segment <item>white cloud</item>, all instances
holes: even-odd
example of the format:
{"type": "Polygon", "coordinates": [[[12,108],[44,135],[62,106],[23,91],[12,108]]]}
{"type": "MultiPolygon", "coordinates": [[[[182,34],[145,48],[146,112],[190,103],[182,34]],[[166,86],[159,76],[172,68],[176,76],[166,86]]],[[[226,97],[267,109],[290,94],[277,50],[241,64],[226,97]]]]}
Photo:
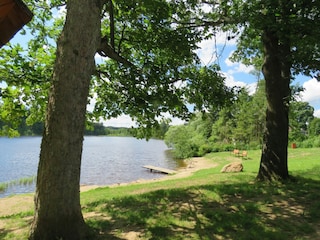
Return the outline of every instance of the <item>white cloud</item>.
{"type": "Polygon", "coordinates": [[[135,127],[136,125],[134,121],[128,116],[126,115],[122,115],[116,118],[113,118],[109,120],[106,120],[102,121],[103,125],[105,126],[122,127],[135,127]]]}
{"type": "Polygon", "coordinates": [[[253,94],[256,90],[257,84],[257,82],[252,83],[248,84],[242,81],[239,81],[235,80],[233,75],[228,72],[227,73],[223,73],[226,78],[226,80],[225,82],[226,86],[231,87],[237,86],[240,87],[246,87],[248,90],[249,94],[253,94]]]}
{"type": "Polygon", "coordinates": [[[220,32],[216,32],[215,37],[215,41],[217,45],[223,45],[221,46],[228,45],[236,45],[237,37],[233,37],[234,34],[231,32],[226,32],[218,31],[220,32]],[[229,39],[231,40],[228,40],[229,39]]]}
{"type": "Polygon", "coordinates": [[[304,92],[301,93],[301,100],[309,103],[315,109],[314,114],[315,117],[320,117],[320,82],[319,82],[314,78],[313,78],[303,83],[304,92]]]}
{"type": "Polygon", "coordinates": [[[97,53],[96,53],[94,57],[95,61],[95,62],[99,64],[104,62],[108,60],[109,59],[111,58],[107,57],[104,57],[97,53]]]}
{"type": "Polygon", "coordinates": [[[60,6],[53,10],[53,17],[56,18],[65,18],[67,13],[67,10],[66,5],[61,5],[63,6],[60,6]]]}
{"type": "Polygon", "coordinates": [[[235,45],[236,43],[236,39],[233,39],[229,41],[227,39],[230,34],[226,32],[218,32],[211,38],[203,41],[198,44],[199,48],[196,52],[199,57],[204,65],[208,65],[217,61],[219,57],[221,57],[222,54],[224,49],[224,46],[229,45],[235,45]]]}
{"type": "Polygon", "coordinates": [[[320,104],[320,82],[319,82],[314,78],[303,83],[303,88],[306,90],[301,94],[302,96],[303,101],[312,102],[319,102],[320,104]]]}
{"type": "Polygon", "coordinates": [[[180,119],[175,117],[176,118],[171,118],[172,122],[171,120],[170,125],[182,125],[186,123],[184,120],[180,119]]]}
{"type": "Polygon", "coordinates": [[[320,118],[320,109],[318,109],[314,111],[314,116],[320,118]]]}
{"type": "Polygon", "coordinates": [[[257,88],[257,82],[252,83],[248,84],[247,83],[247,88],[249,92],[249,94],[254,94],[257,88]]]}
{"type": "Polygon", "coordinates": [[[210,13],[211,12],[213,7],[212,8],[212,4],[208,4],[204,3],[201,5],[201,10],[205,13],[210,13]]]}
{"type": "Polygon", "coordinates": [[[245,87],[246,85],[247,84],[241,81],[237,81],[235,80],[233,75],[228,73],[227,71],[227,73],[223,73],[223,74],[226,78],[225,84],[229,87],[237,86],[241,87],[245,87]]]}
{"type": "Polygon", "coordinates": [[[226,57],[225,63],[229,68],[230,66],[230,70],[228,70],[229,75],[230,74],[237,73],[244,73],[249,74],[255,70],[253,66],[247,66],[242,63],[236,62],[232,62],[230,59],[233,53],[233,51],[232,50],[227,58],[226,57]]]}
{"type": "MultiPolygon", "coordinates": [[[[132,120],[130,116],[126,115],[121,115],[121,116],[107,120],[102,121],[103,125],[105,126],[122,127],[126,127],[128,128],[133,127],[137,127],[137,124],[132,120]]],[[[170,118],[171,120],[170,125],[181,125],[185,123],[186,122],[178,118],[174,118],[169,116],[169,114],[163,114],[166,115],[166,118],[170,118]]]]}
{"type": "Polygon", "coordinates": [[[203,65],[208,65],[216,61],[217,60],[216,55],[216,51],[214,41],[211,39],[203,41],[199,44],[200,49],[196,51],[197,54],[201,60],[203,65]]]}
{"type": "Polygon", "coordinates": [[[185,123],[185,121],[181,119],[176,117],[172,117],[169,113],[164,113],[163,112],[162,117],[166,119],[171,119],[170,125],[181,125],[185,123]]]}

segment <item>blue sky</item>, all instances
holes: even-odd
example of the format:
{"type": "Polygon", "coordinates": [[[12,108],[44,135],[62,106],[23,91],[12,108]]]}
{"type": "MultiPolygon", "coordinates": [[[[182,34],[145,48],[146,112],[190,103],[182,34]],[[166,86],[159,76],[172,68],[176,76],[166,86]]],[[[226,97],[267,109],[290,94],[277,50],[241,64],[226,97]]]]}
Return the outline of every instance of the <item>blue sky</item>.
{"type": "MultiPolygon", "coordinates": [[[[250,73],[253,69],[252,67],[248,67],[240,63],[232,63],[229,58],[231,54],[235,49],[235,41],[229,41],[225,47],[223,55],[219,62],[221,67],[222,72],[224,72],[226,76],[226,84],[230,86],[242,86],[247,85],[253,91],[258,78],[250,73]]],[[[320,117],[320,83],[310,77],[304,76],[298,76],[293,82],[293,84],[298,84],[304,87],[305,91],[301,95],[301,101],[309,102],[310,105],[314,107],[315,111],[315,116],[320,117]]],[[[205,64],[210,58],[214,50],[214,40],[209,40],[201,43],[201,49],[198,54],[205,64]]],[[[217,39],[217,43],[223,44],[225,37],[223,34],[217,39]],[[219,42],[219,38],[221,39],[219,42]]]]}
{"type": "MultiPolygon", "coordinates": [[[[207,40],[200,43],[197,53],[204,65],[208,65],[217,61],[216,54],[216,46],[218,53],[222,55],[219,59],[219,63],[226,78],[226,85],[231,86],[246,86],[250,92],[254,92],[257,81],[257,77],[250,73],[254,68],[249,66],[249,67],[239,63],[234,63],[230,61],[229,57],[235,49],[235,40],[225,41],[227,34],[221,33],[214,39],[207,40]]],[[[320,82],[305,76],[298,76],[294,82],[295,85],[297,83],[305,88],[305,90],[301,95],[301,101],[307,101],[315,110],[314,116],[320,117],[320,82]]],[[[129,116],[123,115],[115,119],[104,121],[104,125],[108,126],[123,127],[130,127],[135,125],[129,116]]],[[[22,36],[18,34],[10,41],[13,43],[19,43],[23,46],[27,41],[29,36],[22,36]]],[[[173,117],[172,124],[181,124],[184,122],[173,117]]]]}
{"type": "MultiPolygon", "coordinates": [[[[254,92],[256,87],[257,80],[257,76],[255,76],[250,72],[255,69],[249,66],[249,67],[241,63],[232,63],[229,58],[235,49],[235,40],[226,42],[225,40],[227,36],[223,33],[216,37],[218,38],[204,41],[199,45],[200,49],[196,52],[205,66],[216,61],[216,50],[215,46],[217,46],[218,54],[223,50],[222,55],[219,60],[220,67],[226,78],[226,85],[231,86],[236,86],[247,87],[250,92],[254,92]]],[[[305,90],[301,95],[301,101],[307,101],[315,110],[314,115],[320,118],[320,82],[318,82],[314,79],[304,76],[299,76],[294,80],[293,84],[297,83],[305,88],[305,90]]],[[[113,119],[103,122],[107,126],[130,127],[134,124],[129,116],[122,116],[116,119],[113,119]]],[[[172,122],[173,125],[184,124],[181,120],[174,118],[172,122]]],[[[263,78],[262,74],[259,78],[263,78]]]]}

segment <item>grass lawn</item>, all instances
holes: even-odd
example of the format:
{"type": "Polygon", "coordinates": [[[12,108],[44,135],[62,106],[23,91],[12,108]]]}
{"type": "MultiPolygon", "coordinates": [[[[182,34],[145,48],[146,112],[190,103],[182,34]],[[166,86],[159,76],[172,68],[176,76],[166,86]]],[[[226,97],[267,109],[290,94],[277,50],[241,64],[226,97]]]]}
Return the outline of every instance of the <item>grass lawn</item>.
{"type": "MultiPolygon", "coordinates": [[[[229,162],[241,160],[226,152],[209,154],[205,157],[218,164],[215,168],[201,170],[188,177],[163,181],[128,185],[110,188],[108,187],[95,189],[81,194],[83,213],[87,223],[97,235],[92,239],[197,239],[201,240],[210,239],[255,239],[320,239],[320,149],[289,149],[289,170],[294,179],[284,183],[258,183],[254,181],[259,167],[260,151],[249,151],[247,160],[243,160],[244,171],[240,173],[220,173],[222,166],[229,162]]],[[[0,239],[25,239],[28,233],[28,227],[32,218],[32,208],[31,210],[0,217],[0,239]]]]}

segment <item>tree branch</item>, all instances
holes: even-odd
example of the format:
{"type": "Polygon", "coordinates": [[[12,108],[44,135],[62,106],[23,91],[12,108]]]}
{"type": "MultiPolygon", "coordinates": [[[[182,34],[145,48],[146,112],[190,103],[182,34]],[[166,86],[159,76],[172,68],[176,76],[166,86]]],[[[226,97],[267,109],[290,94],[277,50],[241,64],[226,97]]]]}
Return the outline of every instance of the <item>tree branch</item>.
{"type": "Polygon", "coordinates": [[[121,49],[121,45],[124,39],[124,32],[126,28],[126,25],[124,25],[122,31],[121,30],[121,35],[118,45],[118,50],[119,54],[122,52],[120,51],[121,49]]]}
{"type": "Polygon", "coordinates": [[[108,40],[106,36],[102,38],[101,41],[99,48],[98,47],[97,51],[100,55],[104,57],[108,57],[114,60],[127,66],[135,66],[131,62],[119,55],[115,50],[115,49],[108,44],[108,40]]]}
{"type": "MultiPolygon", "coordinates": [[[[215,21],[211,21],[200,19],[194,19],[194,21],[188,22],[181,22],[175,18],[173,23],[181,26],[180,28],[190,28],[205,27],[209,27],[209,26],[213,27],[217,27],[222,25],[231,24],[234,22],[229,18],[227,17],[223,17],[215,21]]],[[[180,27],[176,27],[178,28],[180,27]]]]}
{"type": "Polygon", "coordinates": [[[115,33],[114,22],[114,13],[113,4],[112,0],[109,0],[109,9],[110,25],[109,23],[110,29],[110,44],[113,49],[115,48],[115,41],[114,37],[115,33]]]}

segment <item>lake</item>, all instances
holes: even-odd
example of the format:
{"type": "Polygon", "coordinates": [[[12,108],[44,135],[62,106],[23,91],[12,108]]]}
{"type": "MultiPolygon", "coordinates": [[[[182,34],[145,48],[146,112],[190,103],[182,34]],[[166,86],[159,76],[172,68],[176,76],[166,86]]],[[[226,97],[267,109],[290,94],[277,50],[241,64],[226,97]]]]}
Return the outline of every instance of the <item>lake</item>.
{"type": "MultiPolygon", "coordinates": [[[[148,170],[143,168],[144,165],[152,165],[172,169],[177,169],[183,165],[182,161],[173,160],[167,147],[163,141],[152,139],[148,141],[141,139],[137,139],[130,137],[89,136],[84,138],[84,144],[82,158],[82,164],[80,185],[108,185],[120,183],[131,182],[141,179],[146,179],[161,178],[163,174],[152,173],[148,170]]],[[[19,138],[0,138],[0,147],[1,151],[0,160],[0,183],[11,182],[23,178],[29,178],[36,175],[39,158],[41,137],[23,137],[19,138]]],[[[10,187],[5,191],[0,193],[0,197],[22,193],[35,192],[35,183],[24,185],[14,185],[10,187]]]]}

